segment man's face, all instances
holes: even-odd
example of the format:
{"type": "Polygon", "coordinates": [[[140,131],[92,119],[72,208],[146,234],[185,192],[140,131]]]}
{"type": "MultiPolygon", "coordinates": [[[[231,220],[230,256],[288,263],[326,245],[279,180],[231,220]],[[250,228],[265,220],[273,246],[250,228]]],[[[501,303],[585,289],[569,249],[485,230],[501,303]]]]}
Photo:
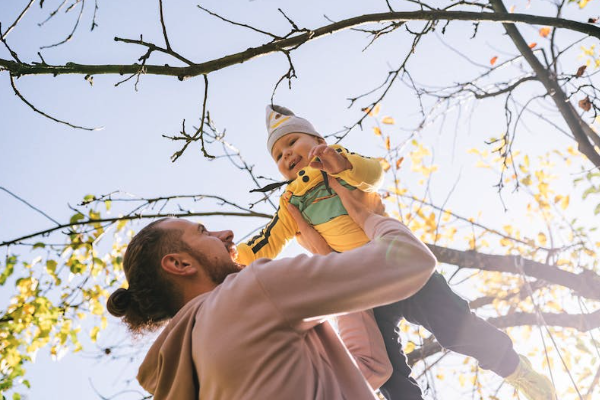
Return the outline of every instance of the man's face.
{"type": "Polygon", "coordinates": [[[308,152],[315,146],[323,142],[316,137],[311,135],[300,133],[291,133],[282,137],[275,142],[272,151],[272,156],[277,165],[280,172],[286,179],[295,179],[299,170],[309,165],[308,152]]]}
{"type": "Polygon", "coordinates": [[[169,219],[163,223],[163,228],[168,229],[177,229],[182,232],[181,239],[186,245],[190,254],[203,268],[214,283],[218,284],[222,283],[226,276],[234,272],[238,272],[242,268],[232,260],[236,257],[236,250],[233,240],[233,232],[229,230],[221,231],[208,231],[204,225],[181,219],[169,219]]]}

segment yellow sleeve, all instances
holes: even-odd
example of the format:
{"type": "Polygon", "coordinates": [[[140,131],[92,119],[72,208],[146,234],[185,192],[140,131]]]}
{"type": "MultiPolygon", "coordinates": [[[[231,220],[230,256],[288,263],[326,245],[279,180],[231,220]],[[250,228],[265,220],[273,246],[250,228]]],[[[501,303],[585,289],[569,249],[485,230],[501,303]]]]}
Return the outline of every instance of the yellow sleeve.
{"type": "Polygon", "coordinates": [[[344,148],[340,146],[334,145],[333,148],[350,161],[352,168],[341,172],[342,173],[331,175],[337,178],[341,178],[349,184],[365,192],[375,192],[382,186],[384,174],[382,166],[377,159],[365,157],[354,153],[349,152],[344,148]]]}
{"type": "Polygon", "coordinates": [[[248,265],[257,259],[265,257],[273,259],[280,253],[290,240],[294,238],[298,229],[296,223],[287,209],[287,202],[280,198],[280,204],[278,209],[272,220],[255,236],[245,243],[237,244],[237,251],[238,253],[236,261],[243,265],[248,265]]]}

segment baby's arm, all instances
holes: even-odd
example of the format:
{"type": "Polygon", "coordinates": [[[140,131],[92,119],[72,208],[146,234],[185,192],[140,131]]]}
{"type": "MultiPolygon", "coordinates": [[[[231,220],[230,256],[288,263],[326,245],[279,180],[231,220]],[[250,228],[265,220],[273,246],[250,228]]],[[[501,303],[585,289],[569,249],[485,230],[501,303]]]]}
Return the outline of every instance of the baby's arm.
{"type": "Polygon", "coordinates": [[[319,157],[320,161],[315,161],[311,163],[312,167],[323,170],[334,177],[342,179],[351,185],[365,192],[376,192],[382,184],[384,172],[378,160],[351,153],[341,146],[337,145],[330,146],[324,145],[317,145],[309,153],[309,158],[319,157]]]}
{"type": "Polygon", "coordinates": [[[297,225],[287,209],[287,202],[281,199],[279,208],[273,218],[261,231],[261,232],[246,242],[237,245],[237,256],[236,260],[239,264],[248,265],[257,259],[262,258],[275,258],[295,235],[297,230],[297,225]]]}

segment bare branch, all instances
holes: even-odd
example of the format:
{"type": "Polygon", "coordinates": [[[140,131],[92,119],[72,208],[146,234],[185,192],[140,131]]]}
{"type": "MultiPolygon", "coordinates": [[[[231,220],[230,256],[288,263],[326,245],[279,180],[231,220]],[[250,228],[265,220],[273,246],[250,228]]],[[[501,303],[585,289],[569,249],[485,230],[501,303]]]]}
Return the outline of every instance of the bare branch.
{"type": "MultiPolygon", "coordinates": [[[[147,65],[147,74],[176,76],[182,79],[188,77],[206,74],[268,54],[291,48],[333,33],[366,24],[371,23],[390,21],[432,21],[445,20],[476,21],[502,23],[521,23],[552,26],[571,30],[595,37],[600,39],[600,27],[589,24],[563,19],[515,13],[487,13],[459,11],[415,11],[411,12],[394,12],[362,15],[337,22],[283,39],[275,41],[237,53],[191,66],[181,68],[152,65],[147,65]]],[[[106,74],[127,74],[137,72],[137,65],[86,65],[71,63],[58,66],[15,63],[7,60],[0,59],[0,66],[5,68],[15,75],[44,74],[87,74],[91,75],[106,74]]]]}
{"type": "Polygon", "coordinates": [[[194,134],[192,135],[187,134],[185,130],[185,120],[183,120],[181,136],[177,136],[171,137],[163,135],[163,136],[172,140],[185,140],[185,145],[171,156],[171,161],[174,162],[182,155],[190,144],[198,140],[201,140],[201,149],[204,157],[211,159],[215,159],[215,156],[208,154],[205,148],[204,135],[204,130],[205,120],[209,118],[207,115],[206,106],[208,95],[208,79],[207,75],[204,75],[205,86],[200,126],[194,134]]]}
{"type": "MultiPolygon", "coordinates": [[[[577,329],[583,333],[600,326],[600,310],[589,314],[548,313],[541,313],[548,326],[577,329]]],[[[534,326],[539,324],[539,315],[535,313],[526,313],[519,312],[487,319],[488,322],[499,328],[504,328],[522,326],[534,326]]],[[[407,355],[409,365],[413,365],[417,362],[442,351],[445,351],[439,343],[432,341],[425,344],[407,355]]]]}
{"type": "Polygon", "coordinates": [[[40,49],[42,49],[56,47],[65,43],[71,40],[78,26],[82,16],[85,4],[85,0],[78,0],[66,11],[68,12],[76,3],[80,1],[81,5],[79,13],[73,28],[70,34],[63,40],[54,44],[40,47],[40,49]]]}
{"type": "Polygon", "coordinates": [[[487,321],[499,328],[522,326],[540,325],[540,316],[547,326],[551,326],[576,329],[582,332],[587,332],[592,329],[600,327],[600,310],[587,314],[553,313],[531,313],[517,312],[503,316],[490,318],[487,321]]]}
{"type": "Polygon", "coordinates": [[[522,260],[524,273],[528,276],[544,280],[550,283],[566,287],[572,290],[577,294],[590,299],[600,300],[600,275],[590,270],[585,270],[578,274],[563,270],[556,266],[523,259],[519,256],[505,255],[495,255],[472,251],[464,251],[427,244],[430,249],[440,262],[453,265],[462,268],[476,269],[514,274],[520,274],[516,263],[522,260]]]}
{"type": "MultiPolygon", "coordinates": [[[[579,151],[583,154],[596,166],[600,166],[600,154],[595,150],[594,145],[600,146],[600,139],[579,116],[556,80],[534,55],[532,50],[527,43],[514,24],[505,21],[504,27],[508,34],[519,51],[527,61],[535,73],[537,77],[551,96],[554,102],[574,136],[578,144],[579,151]]],[[[493,7],[499,14],[503,14],[507,11],[501,0],[490,0],[493,7]]]]}
{"type": "Polygon", "coordinates": [[[165,24],[163,12],[163,4],[162,0],[159,0],[160,18],[160,20],[163,32],[164,40],[165,38],[166,49],[170,51],[171,47],[169,42],[165,24]]]}
{"type": "Polygon", "coordinates": [[[58,225],[60,225],[60,223],[38,208],[34,206],[25,200],[18,196],[12,192],[5,188],[0,186],[0,190],[1,190],[7,193],[11,196],[15,198],[29,207],[35,211],[36,211],[41,214],[45,217],[58,225]]]}
{"type": "Polygon", "coordinates": [[[30,0],[29,2],[16,19],[2,35],[2,40],[5,40],[8,35],[14,28],[24,16],[35,1],[36,0],[30,0]]]}
{"type": "Polygon", "coordinates": [[[249,217],[272,218],[272,215],[250,211],[246,212],[210,211],[208,212],[187,212],[175,213],[153,214],[144,214],[138,213],[126,216],[109,218],[89,219],[79,221],[71,223],[65,223],[58,226],[23,236],[0,243],[0,247],[3,247],[19,243],[24,240],[39,236],[44,236],[62,229],[101,223],[110,223],[127,220],[133,220],[152,219],[168,217],[198,217],[221,216],[249,217]]]}
{"type": "Polygon", "coordinates": [[[62,7],[66,4],[67,0],[63,0],[61,4],[53,11],[52,11],[46,19],[40,23],[38,23],[38,26],[42,26],[46,23],[58,13],[62,7]]]}
{"type": "Polygon", "coordinates": [[[25,98],[19,91],[16,87],[14,80],[14,76],[10,75],[10,79],[11,85],[15,94],[27,105],[34,111],[39,114],[49,119],[58,123],[66,125],[72,128],[84,130],[89,131],[96,131],[101,130],[104,128],[102,127],[91,128],[75,125],[65,121],[60,120],[49,115],[36,108],[35,106],[25,99],[25,98]]]}
{"type": "Polygon", "coordinates": [[[236,22],[225,18],[199,5],[197,5],[197,7],[211,15],[226,22],[231,24],[234,25],[246,28],[254,31],[271,37],[274,39],[280,39],[280,37],[271,33],[267,32],[246,24],[236,22]]]}

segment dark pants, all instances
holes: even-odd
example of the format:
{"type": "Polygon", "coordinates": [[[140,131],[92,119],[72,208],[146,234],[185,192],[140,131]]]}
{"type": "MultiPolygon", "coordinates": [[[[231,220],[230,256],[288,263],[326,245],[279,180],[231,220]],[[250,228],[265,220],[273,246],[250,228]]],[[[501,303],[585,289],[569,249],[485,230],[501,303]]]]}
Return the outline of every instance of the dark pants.
{"type": "Polygon", "coordinates": [[[382,387],[381,391],[388,400],[405,400],[422,399],[422,393],[416,381],[408,376],[411,372],[401,345],[398,330],[400,319],[404,318],[410,322],[424,327],[433,334],[441,346],[452,351],[475,358],[482,369],[488,369],[503,377],[510,375],[519,363],[519,358],[513,348],[511,339],[504,333],[471,312],[466,301],[453,292],[442,275],[435,272],[422,289],[408,299],[374,309],[375,317],[383,337],[390,360],[394,369],[392,376],[382,387]]]}

